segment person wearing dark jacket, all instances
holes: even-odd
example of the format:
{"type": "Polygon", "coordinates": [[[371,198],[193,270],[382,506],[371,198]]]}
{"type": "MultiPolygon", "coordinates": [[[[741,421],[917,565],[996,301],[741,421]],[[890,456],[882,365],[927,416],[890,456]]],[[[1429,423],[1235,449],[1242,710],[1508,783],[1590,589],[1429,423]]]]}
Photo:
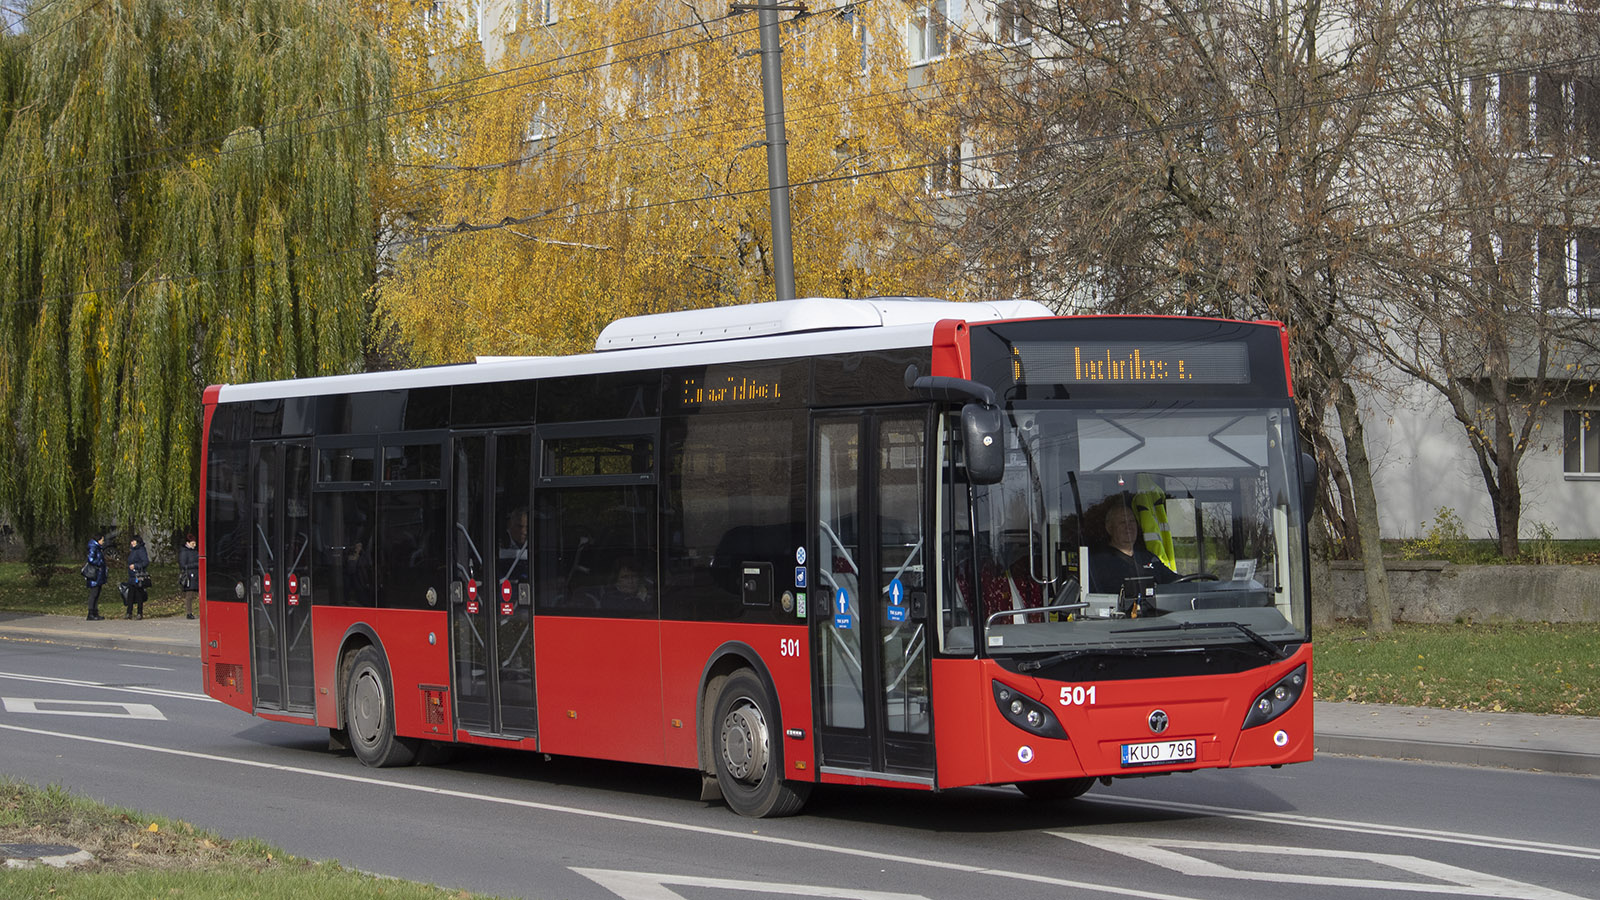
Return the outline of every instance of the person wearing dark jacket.
{"type": "Polygon", "coordinates": [[[124,603],[126,610],[126,618],[143,618],[143,606],[146,599],[149,582],[147,570],[150,561],[147,550],[141,537],[136,534],[130,539],[130,547],[128,558],[127,590],[124,596],[124,603]]]}
{"type": "Polygon", "coordinates": [[[186,534],[184,545],[178,550],[179,580],[180,589],[185,595],[187,619],[195,619],[194,603],[199,581],[199,559],[196,536],[186,534]]]}
{"type": "Polygon", "coordinates": [[[86,576],[86,583],[88,590],[88,606],[87,621],[101,621],[104,617],[98,612],[98,601],[102,586],[108,581],[109,575],[102,544],[105,539],[105,529],[96,529],[87,546],[87,560],[86,571],[92,567],[94,571],[93,576],[86,576]]]}

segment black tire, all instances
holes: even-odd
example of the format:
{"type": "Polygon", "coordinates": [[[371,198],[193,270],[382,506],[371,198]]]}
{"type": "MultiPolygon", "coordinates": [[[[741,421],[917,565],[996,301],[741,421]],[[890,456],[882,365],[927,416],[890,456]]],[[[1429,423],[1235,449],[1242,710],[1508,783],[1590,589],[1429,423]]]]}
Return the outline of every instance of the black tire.
{"type": "Polygon", "coordinates": [[[810,783],[788,781],[782,777],[784,772],[781,741],[774,736],[774,729],[782,725],[775,718],[776,705],[770,699],[760,679],[747,668],[732,673],[720,687],[714,704],[710,730],[717,778],[724,799],[732,810],[743,816],[761,818],[789,816],[799,812],[810,794],[810,783]]]}
{"type": "Polygon", "coordinates": [[[345,727],[350,748],[364,765],[374,768],[407,766],[415,763],[420,740],[396,737],[394,726],[394,704],[388,668],[382,654],[373,646],[360,648],[353,658],[345,687],[345,727]]]}
{"type": "Polygon", "coordinates": [[[1023,794],[1031,800],[1039,802],[1062,802],[1074,799],[1082,795],[1092,787],[1096,779],[1089,777],[1020,782],[1014,784],[1023,794]]]}

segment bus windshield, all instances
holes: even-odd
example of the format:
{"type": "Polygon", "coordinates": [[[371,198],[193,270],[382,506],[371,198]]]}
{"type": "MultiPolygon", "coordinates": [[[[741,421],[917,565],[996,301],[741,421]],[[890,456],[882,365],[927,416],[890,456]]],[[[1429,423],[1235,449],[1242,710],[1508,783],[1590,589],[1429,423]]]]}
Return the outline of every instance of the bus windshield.
{"type": "Polygon", "coordinates": [[[999,484],[974,488],[969,511],[958,500],[949,506],[954,530],[947,576],[953,598],[946,611],[947,649],[958,651],[975,638],[994,656],[1054,651],[1124,652],[1245,642],[1270,655],[1287,643],[1308,640],[1304,541],[1293,415],[1289,408],[1204,408],[1177,404],[1159,409],[1012,409],[1008,415],[1005,476],[999,484]]]}

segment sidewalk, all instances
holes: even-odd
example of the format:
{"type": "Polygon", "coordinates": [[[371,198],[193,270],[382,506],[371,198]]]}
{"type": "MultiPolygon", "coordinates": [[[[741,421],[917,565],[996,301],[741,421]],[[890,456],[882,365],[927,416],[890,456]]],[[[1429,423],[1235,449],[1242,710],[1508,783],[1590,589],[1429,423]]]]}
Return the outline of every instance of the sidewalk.
{"type": "MultiPolygon", "coordinates": [[[[1518,713],[1484,713],[1366,704],[1317,701],[1315,707],[1318,754],[1364,756],[1545,771],[1555,773],[1600,776],[1600,717],[1555,716],[1518,713]]],[[[0,643],[10,640],[45,642],[71,646],[143,650],[199,659],[201,649],[198,622],[179,617],[138,620],[110,618],[95,623],[69,616],[0,614],[0,643]]]]}
{"type": "Polygon", "coordinates": [[[101,622],[74,616],[0,613],[0,641],[19,640],[61,644],[80,647],[138,650],[200,658],[199,620],[189,620],[182,617],[147,618],[143,620],[121,619],[121,607],[117,604],[118,616],[107,615],[101,622]]]}

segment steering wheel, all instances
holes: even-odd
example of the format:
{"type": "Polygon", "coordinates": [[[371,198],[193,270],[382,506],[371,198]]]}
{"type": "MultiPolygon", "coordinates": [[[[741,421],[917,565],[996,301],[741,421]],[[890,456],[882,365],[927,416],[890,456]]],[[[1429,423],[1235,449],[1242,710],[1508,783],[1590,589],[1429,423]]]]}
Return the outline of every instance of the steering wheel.
{"type": "Polygon", "coordinates": [[[1172,583],[1182,583],[1200,581],[1218,581],[1219,579],[1217,575],[1207,572],[1199,572],[1185,575],[1179,577],[1172,583]]]}

